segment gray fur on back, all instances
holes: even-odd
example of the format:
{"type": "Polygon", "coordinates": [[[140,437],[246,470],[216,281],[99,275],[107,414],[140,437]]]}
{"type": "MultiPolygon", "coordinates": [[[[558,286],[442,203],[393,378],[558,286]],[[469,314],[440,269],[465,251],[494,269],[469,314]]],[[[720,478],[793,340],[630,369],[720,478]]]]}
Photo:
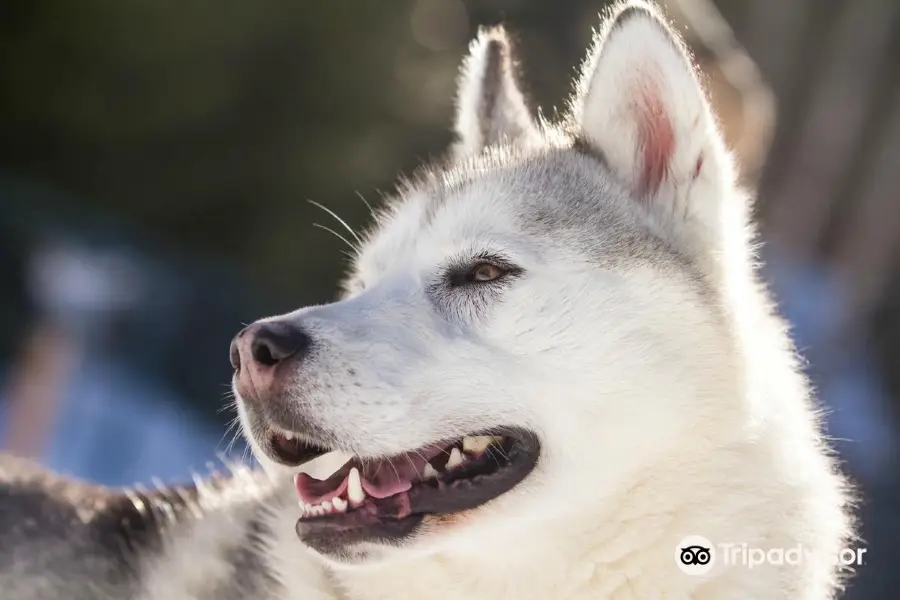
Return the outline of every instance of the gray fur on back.
{"type": "MultiPolygon", "coordinates": [[[[164,559],[167,539],[203,516],[210,499],[237,486],[264,486],[266,481],[248,470],[240,477],[217,475],[201,481],[201,486],[173,486],[150,492],[108,489],[57,476],[28,461],[0,455],[0,596],[5,600],[90,600],[148,598],[144,580],[151,565],[164,559]]],[[[253,503],[240,512],[244,534],[233,546],[218,548],[224,562],[235,566],[229,581],[209,581],[208,599],[259,598],[276,588],[275,583],[260,555],[261,540],[267,536],[263,503],[253,503]]],[[[231,507],[219,505],[218,510],[227,510],[231,507]]]]}

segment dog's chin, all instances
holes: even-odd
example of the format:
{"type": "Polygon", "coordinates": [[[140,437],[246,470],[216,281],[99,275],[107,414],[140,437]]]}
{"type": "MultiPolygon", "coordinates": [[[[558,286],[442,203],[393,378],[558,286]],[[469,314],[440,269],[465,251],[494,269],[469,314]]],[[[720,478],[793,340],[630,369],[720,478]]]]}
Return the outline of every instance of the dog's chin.
{"type": "Polygon", "coordinates": [[[332,568],[354,570],[380,567],[406,561],[412,558],[426,556],[446,548],[459,548],[460,541],[471,541],[469,537],[454,535],[461,533],[460,526],[470,522],[478,522],[480,510],[476,509],[459,513],[439,515],[415,515],[397,524],[405,530],[398,537],[399,529],[372,531],[369,535],[335,536],[331,531],[323,535],[310,534],[306,529],[303,520],[298,520],[296,526],[299,539],[324,562],[332,568]]]}
{"type": "Polygon", "coordinates": [[[338,467],[333,458],[340,455],[298,433],[270,427],[264,439],[257,439],[255,444],[270,462],[295,470],[304,467],[294,478],[299,506],[296,533],[302,542],[326,559],[344,565],[371,564],[395,553],[396,549],[407,549],[426,534],[430,538],[468,518],[475,510],[514,489],[535,469],[540,453],[540,445],[535,434],[518,428],[503,428],[430,444],[397,455],[353,457],[338,467]],[[309,470],[310,461],[323,462],[319,469],[309,470]],[[327,476],[320,468],[330,464],[327,476]]]}
{"type": "Polygon", "coordinates": [[[296,532],[300,540],[329,564],[346,568],[370,567],[390,563],[392,559],[415,551],[428,529],[426,523],[429,518],[423,515],[412,515],[406,518],[397,520],[387,520],[357,527],[333,523],[326,526],[301,517],[296,524],[296,532]]]}

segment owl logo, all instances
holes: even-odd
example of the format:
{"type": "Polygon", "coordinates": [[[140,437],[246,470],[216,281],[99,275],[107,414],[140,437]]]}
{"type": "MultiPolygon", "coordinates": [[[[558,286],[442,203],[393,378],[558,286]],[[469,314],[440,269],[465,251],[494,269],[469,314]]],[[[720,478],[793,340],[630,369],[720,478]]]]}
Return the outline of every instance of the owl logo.
{"type": "Polygon", "coordinates": [[[684,539],[676,546],[675,553],[675,560],[676,564],[681,571],[689,575],[703,575],[709,572],[713,567],[715,563],[715,548],[713,543],[707,539],[701,536],[692,535],[684,539]]]}

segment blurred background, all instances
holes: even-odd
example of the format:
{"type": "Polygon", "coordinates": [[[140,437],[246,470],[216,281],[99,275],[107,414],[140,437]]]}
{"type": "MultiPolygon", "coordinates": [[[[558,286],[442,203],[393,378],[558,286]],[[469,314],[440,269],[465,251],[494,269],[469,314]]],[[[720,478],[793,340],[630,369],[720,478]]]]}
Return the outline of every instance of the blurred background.
{"type": "MultiPolygon", "coordinates": [[[[245,448],[225,431],[234,414],[228,407],[228,341],[247,321],[333,298],[345,262],[340,240],[312,223],[340,229],[311,199],[338,213],[354,230],[368,223],[370,205],[391,191],[396,176],[441,153],[450,140],[454,86],[459,62],[477,26],[505,22],[515,32],[529,97],[548,114],[562,105],[603,0],[402,0],[313,2],[210,0],[7,0],[0,7],[0,450],[31,457],[64,472],[112,485],[183,480],[221,453],[241,455],[245,448]]],[[[826,409],[830,435],[838,439],[842,460],[862,491],[861,513],[867,565],[854,582],[847,598],[894,599],[900,583],[900,473],[897,447],[900,380],[900,1],[888,0],[669,0],[665,5],[696,55],[731,146],[737,150],[743,184],[756,189],[767,271],[826,409]]]]}

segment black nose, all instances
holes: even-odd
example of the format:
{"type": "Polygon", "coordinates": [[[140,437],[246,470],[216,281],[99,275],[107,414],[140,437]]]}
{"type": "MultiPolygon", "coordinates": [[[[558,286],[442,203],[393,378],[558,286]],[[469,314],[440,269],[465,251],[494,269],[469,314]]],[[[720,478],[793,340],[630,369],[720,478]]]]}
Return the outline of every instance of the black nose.
{"type": "Polygon", "coordinates": [[[263,366],[271,367],[288,358],[297,355],[305,355],[311,345],[311,339],[299,326],[283,322],[273,321],[249,326],[237,334],[232,341],[230,347],[230,360],[232,367],[240,373],[241,366],[251,361],[263,366]]]}
{"type": "Polygon", "coordinates": [[[250,343],[250,351],[253,361],[266,366],[273,366],[295,355],[304,355],[308,350],[311,344],[311,338],[298,326],[287,323],[274,321],[260,324],[248,334],[252,336],[250,343]]]}

